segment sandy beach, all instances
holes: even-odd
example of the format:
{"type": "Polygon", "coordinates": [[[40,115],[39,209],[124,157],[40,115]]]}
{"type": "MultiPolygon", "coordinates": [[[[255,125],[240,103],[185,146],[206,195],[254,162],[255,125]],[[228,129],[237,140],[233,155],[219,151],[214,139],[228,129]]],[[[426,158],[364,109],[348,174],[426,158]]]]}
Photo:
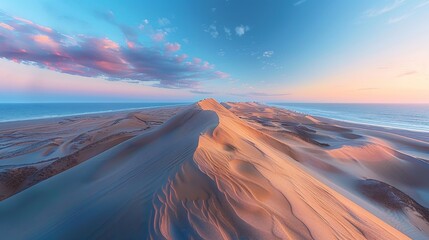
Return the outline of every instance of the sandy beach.
{"type": "Polygon", "coordinates": [[[205,99],[189,106],[171,107],[17,122],[0,123],[0,231],[5,239],[237,239],[429,239],[429,138],[427,133],[390,129],[319,118],[257,103],[219,103],[212,99],[205,99]]]}

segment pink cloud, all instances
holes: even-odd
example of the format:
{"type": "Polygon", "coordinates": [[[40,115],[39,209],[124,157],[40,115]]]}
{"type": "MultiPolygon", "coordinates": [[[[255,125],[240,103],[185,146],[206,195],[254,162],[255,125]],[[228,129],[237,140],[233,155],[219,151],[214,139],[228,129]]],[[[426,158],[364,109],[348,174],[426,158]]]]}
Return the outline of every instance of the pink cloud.
{"type": "Polygon", "coordinates": [[[158,32],[152,35],[152,39],[157,42],[165,41],[164,40],[166,34],[162,32],[158,32]]]}
{"type": "Polygon", "coordinates": [[[230,75],[224,72],[218,71],[216,71],[214,72],[217,77],[222,79],[230,77],[230,75]]]}
{"type": "Polygon", "coordinates": [[[20,22],[34,27],[37,28],[37,29],[42,31],[48,33],[52,32],[52,29],[48,27],[36,24],[31,21],[29,21],[29,20],[17,17],[14,17],[14,19],[19,21],[20,22]]]}
{"type": "Polygon", "coordinates": [[[17,17],[15,17],[13,18],[21,22],[25,23],[29,25],[34,25],[34,23],[32,21],[25,19],[17,17]]]}
{"type": "Polygon", "coordinates": [[[167,43],[165,46],[166,51],[171,52],[175,52],[179,50],[180,50],[181,46],[179,43],[167,43]]]}
{"type": "MultiPolygon", "coordinates": [[[[2,31],[0,46],[0,57],[13,61],[40,67],[63,73],[88,77],[100,77],[108,79],[130,81],[128,80],[158,82],[152,86],[167,88],[195,88],[203,81],[228,76],[225,72],[214,71],[214,66],[198,58],[194,58],[192,63],[185,60],[189,57],[185,54],[177,56],[170,53],[180,50],[180,43],[167,43],[163,50],[159,45],[144,47],[138,42],[127,40],[125,47],[107,38],[98,38],[82,35],[68,36],[46,27],[41,26],[24,19],[10,17],[0,12],[0,18],[4,20],[2,28],[7,25],[14,29],[14,31],[2,31]]],[[[158,40],[164,40],[165,34],[158,31],[159,36],[158,40]]]]}
{"type": "Polygon", "coordinates": [[[48,46],[55,49],[58,48],[59,45],[53,40],[49,36],[40,34],[39,35],[35,35],[32,37],[34,41],[42,45],[48,46]]]}
{"type": "Polygon", "coordinates": [[[203,61],[199,58],[194,58],[193,60],[194,64],[199,64],[203,61]]]}
{"type": "Polygon", "coordinates": [[[3,28],[11,31],[15,29],[11,26],[5,23],[1,22],[0,23],[0,27],[2,27],[3,28]]]}
{"type": "Polygon", "coordinates": [[[112,62],[106,61],[98,61],[94,64],[105,72],[115,73],[119,71],[120,71],[124,72],[129,70],[126,64],[112,62]]]}
{"type": "Polygon", "coordinates": [[[204,61],[201,67],[203,67],[201,68],[205,70],[212,69],[214,68],[214,66],[209,64],[209,62],[205,61],[204,61]]]}
{"type": "Polygon", "coordinates": [[[188,58],[189,57],[185,54],[182,54],[178,56],[177,55],[176,60],[180,63],[184,61],[184,60],[188,58]]]}
{"type": "Polygon", "coordinates": [[[131,49],[135,48],[135,43],[131,41],[129,41],[126,42],[129,49],[130,47],[131,49]]]}
{"type": "Polygon", "coordinates": [[[100,44],[101,43],[103,48],[106,49],[119,50],[119,45],[115,42],[109,39],[105,38],[105,39],[100,40],[100,44]]]}

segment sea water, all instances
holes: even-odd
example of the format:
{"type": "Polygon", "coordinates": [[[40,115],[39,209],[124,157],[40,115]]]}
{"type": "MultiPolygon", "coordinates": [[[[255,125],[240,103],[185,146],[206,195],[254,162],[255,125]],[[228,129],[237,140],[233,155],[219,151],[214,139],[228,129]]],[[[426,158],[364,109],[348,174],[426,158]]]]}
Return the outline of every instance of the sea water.
{"type": "Polygon", "coordinates": [[[0,122],[5,122],[21,120],[40,119],[55,117],[68,116],[87,114],[111,112],[117,111],[149,108],[184,105],[187,103],[0,103],[0,122]]]}
{"type": "Polygon", "coordinates": [[[429,132],[429,104],[351,104],[319,103],[272,103],[272,105],[301,113],[338,120],[364,124],[417,131],[429,132]]]}

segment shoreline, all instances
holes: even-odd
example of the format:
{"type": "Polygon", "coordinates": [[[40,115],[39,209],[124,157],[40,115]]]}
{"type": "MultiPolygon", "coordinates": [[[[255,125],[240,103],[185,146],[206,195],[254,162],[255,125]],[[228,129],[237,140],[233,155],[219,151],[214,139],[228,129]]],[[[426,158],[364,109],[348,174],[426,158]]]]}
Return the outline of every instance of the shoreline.
{"type": "Polygon", "coordinates": [[[293,112],[304,115],[308,115],[313,117],[317,117],[317,118],[330,120],[335,121],[352,124],[365,125],[374,127],[378,127],[382,128],[386,130],[391,130],[396,131],[394,130],[405,131],[416,132],[421,133],[425,133],[429,134],[429,128],[426,130],[419,129],[413,128],[407,128],[395,126],[379,124],[368,122],[366,120],[362,119],[363,122],[358,122],[358,119],[354,121],[355,120],[342,119],[331,117],[320,116],[303,112],[297,110],[293,110],[286,107],[288,106],[286,106],[275,104],[263,104],[271,107],[275,107],[281,109],[293,112]]]}
{"type": "Polygon", "coordinates": [[[48,115],[39,117],[31,118],[16,119],[8,120],[0,120],[0,125],[4,123],[24,122],[31,121],[39,120],[44,121],[42,120],[56,119],[68,117],[90,116],[92,115],[99,114],[108,114],[112,113],[112,114],[125,112],[124,113],[136,111],[140,110],[151,109],[160,108],[177,107],[184,106],[192,104],[193,103],[181,103],[177,104],[166,105],[154,106],[142,107],[134,108],[130,108],[113,110],[99,111],[88,112],[72,114],[58,115],[48,115]]]}
{"type": "MultiPolygon", "coordinates": [[[[320,116],[299,111],[295,110],[289,109],[285,106],[280,105],[276,104],[264,103],[258,103],[266,106],[288,111],[303,115],[314,117],[323,120],[328,121],[337,122],[341,124],[347,124],[372,128],[375,130],[390,131],[401,132],[406,133],[429,134],[429,130],[424,130],[409,128],[405,128],[397,127],[386,125],[367,122],[359,122],[351,120],[340,119],[333,117],[328,117],[320,116]]],[[[79,113],[74,114],[56,115],[37,117],[33,118],[29,118],[6,120],[0,120],[0,126],[4,124],[34,121],[42,121],[57,120],[62,118],[71,117],[86,117],[84,116],[92,117],[92,115],[100,114],[104,115],[107,114],[126,113],[140,110],[161,108],[178,107],[190,105],[193,103],[179,103],[170,105],[154,106],[122,109],[114,110],[98,111],[79,113]]],[[[426,137],[429,139],[429,136],[426,137]]]]}

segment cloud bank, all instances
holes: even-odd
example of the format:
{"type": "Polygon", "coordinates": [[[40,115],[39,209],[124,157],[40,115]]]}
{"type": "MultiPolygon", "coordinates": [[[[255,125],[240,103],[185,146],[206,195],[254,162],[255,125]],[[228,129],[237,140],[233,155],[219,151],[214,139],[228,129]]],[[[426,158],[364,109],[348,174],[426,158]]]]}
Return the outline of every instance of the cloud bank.
{"type": "MultiPolygon", "coordinates": [[[[99,77],[111,80],[133,80],[147,82],[155,82],[154,86],[166,88],[196,88],[202,81],[229,77],[228,74],[215,70],[213,66],[204,61],[187,61],[187,54],[176,54],[180,49],[180,44],[166,42],[165,36],[157,33],[153,36],[155,43],[160,41],[162,45],[144,46],[138,42],[134,29],[123,25],[119,25],[127,39],[126,44],[122,45],[107,38],[98,38],[84,35],[68,36],[48,27],[42,26],[25,19],[10,16],[0,12],[0,57],[20,63],[30,64],[64,73],[89,77],[99,77]]],[[[114,23],[113,16],[105,14],[104,18],[114,23]]]]}

